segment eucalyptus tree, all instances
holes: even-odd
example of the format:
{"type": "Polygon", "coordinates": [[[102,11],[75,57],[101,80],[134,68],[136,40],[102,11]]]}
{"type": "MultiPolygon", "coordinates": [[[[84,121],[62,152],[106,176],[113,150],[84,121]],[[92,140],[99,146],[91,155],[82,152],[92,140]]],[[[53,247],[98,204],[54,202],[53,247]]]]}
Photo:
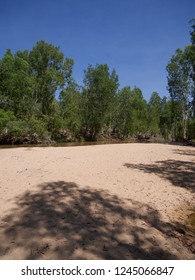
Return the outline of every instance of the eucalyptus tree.
{"type": "Polygon", "coordinates": [[[144,99],[142,93],[140,89],[136,87],[132,90],[128,85],[120,90],[119,91],[117,98],[117,109],[115,117],[115,125],[114,129],[117,130],[122,137],[135,136],[141,134],[145,134],[147,131],[147,103],[144,99]]]}
{"type": "Polygon", "coordinates": [[[0,62],[0,94],[1,98],[0,105],[2,108],[7,109],[13,111],[16,116],[20,118],[26,118],[30,117],[31,113],[32,105],[32,94],[31,96],[32,90],[33,82],[32,78],[30,74],[30,67],[28,62],[20,56],[16,55],[18,54],[13,55],[9,49],[0,62]]]}
{"type": "Polygon", "coordinates": [[[44,41],[38,41],[31,51],[29,55],[29,59],[31,67],[32,74],[35,80],[33,92],[34,98],[37,102],[41,104],[42,112],[45,115],[50,115],[52,112],[53,104],[57,91],[61,90],[64,87],[66,79],[70,79],[71,74],[72,72],[73,60],[68,58],[64,60],[64,54],[60,51],[59,47],[56,47],[44,41]]]}
{"type": "Polygon", "coordinates": [[[171,132],[172,126],[172,105],[170,100],[168,100],[168,98],[164,96],[164,97],[161,98],[161,109],[159,123],[160,135],[166,140],[170,140],[172,136],[172,130],[171,132]]]}
{"type": "Polygon", "coordinates": [[[133,133],[133,118],[132,109],[131,104],[132,106],[131,90],[129,86],[127,86],[118,91],[117,100],[116,112],[114,122],[114,131],[116,131],[123,137],[127,137],[128,135],[133,133]]]}
{"type": "Polygon", "coordinates": [[[78,135],[81,129],[81,118],[82,120],[81,109],[82,105],[81,101],[81,97],[80,88],[75,81],[72,80],[67,86],[64,90],[61,91],[59,98],[59,102],[60,106],[61,116],[64,122],[64,127],[73,133],[75,136],[78,135]]]}
{"type": "Polygon", "coordinates": [[[94,67],[90,65],[88,67],[86,71],[85,69],[84,86],[82,96],[82,100],[83,104],[82,109],[82,116],[84,131],[84,137],[92,140],[95,140],[98,134],[103,128],[106,122],[106,118],[111,108],[114,97],[116,94],[118,86],[118,77],[114,69],[110,74],[109,68],[107,64],[99,64],[94,67]]]}
{"type": "Polygon", "coordinates": [[[148,120],[149,130],[151,134],[155,135],[155,136],[160,134],[160,119],[162,108],[162,101],[160,96],[157,92],[153,92],[151,95],[150,99],[148,103],[148,120]]]}
{"type": "MultiPolygon", "coordinates": [[[[191,66],[191,72],[190,76],[192,80],[193,84],[192,97],[192,104],[193,116],[195,120],[195,18],[190,21],[191,27],[190,36],[191,34],[191,44],[192,45],[188,46],[188,58],[190,62],[191,66]]],[[[194,129],[195,131],[195,128],[194,129]]]]}
{"type": "Polygon", "coordinates": [[[12,80],[12,76],[14,71],[14,58],[12,53],[10,49],[7,50],[7,51],[0,62],[0,108],[8,110],[13,109],[13,103],[12,96],[13,88],[11,80],[12,80]]]}
{"type": "Polygon", "coordinates": [[[147,116],[147,103],[143,96],[141,89],[137,87],[134,87],[134,88],[131,92],[132,105],[133,115],[134,133],[134,135],[143,134],[147,133],[148,129],[147,116]]]}
{"type": "Polygon", "coordinates": [[[167,66],[168,77],[168,88],[172,104],[172,109],[174,116],[178,114],[179,118],[174,118],[173,121],[174,129],[175,133],[179,133],[180,128],[181,130],[181,137],[186,140],[187,136],[187,122],[189,117],[190,107],[191,84],[190,71],[190,64],[188,58],[187,51],[187,47],[185,50],[177,49],[175,55],[173,55],[169,62],[167,66]]]}

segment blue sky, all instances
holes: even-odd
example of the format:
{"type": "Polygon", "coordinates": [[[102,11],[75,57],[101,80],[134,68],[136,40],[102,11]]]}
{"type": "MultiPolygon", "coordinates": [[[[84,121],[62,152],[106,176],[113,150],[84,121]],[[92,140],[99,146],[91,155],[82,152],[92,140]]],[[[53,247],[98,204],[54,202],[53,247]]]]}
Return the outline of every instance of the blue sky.
{"type": "Polygon", "coordinates": [[[73,58],[75,62],[73,74],[78,83],[82,84],[84,73],[84,69],[90,64],[94,65],[102,63],[107,63],[111,69],[115,68],[119,77],[120,87],[128,85],[132,87],[137,86],[141,89],[145,98],[148,99],[153,91],[157,91],[162,96],[168,94],[166,89],[167,79],[166,66],[170,58],[178,47],[182,48],[190,43],[189,26],[189,20],[195,16],[195,0],[95,0],[18,0],[0,0],[0,59],[8,47],[14,52],[17,50],[31,49],[36,42],[42,39],[59,47],[65,56],[73,58]]]}

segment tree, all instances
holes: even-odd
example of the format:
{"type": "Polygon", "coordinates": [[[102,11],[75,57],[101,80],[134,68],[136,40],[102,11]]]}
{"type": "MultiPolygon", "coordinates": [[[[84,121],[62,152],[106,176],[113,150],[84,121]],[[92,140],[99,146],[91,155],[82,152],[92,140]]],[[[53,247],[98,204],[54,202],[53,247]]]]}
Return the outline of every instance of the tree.
{"type": "Polygon", "coordinates": [[[147,118],[147,103],[145,99],[143,97],[142,90],[135,86],[131,93],[132,99],[133,118],[134,128],[134,135],[143,134],[145,134],[146,133],[148,129],[147,118]]]}
{"type": "Polygon", "coordinates": [[[114,129],[114,131],[116,131],[123,137],[127,137],[128,135],[133,133],[133,120],[132,111],[131,104],[132,106],[131,94],[131,90],[129,86],[127,86],[119,90],[117,97],[117,108],[115,116],[114,129]]]}
{"type": "MultiPolygon", "coordinates": [[[[191,27],[190,36],[191,34],[191,44],[192,45],[188,46],[188,58],[190,62],[191,67],[191,71],[190,76],[192,80],[193,85],[192,92],[192,107],[193,117],[195,120],[195,18],[190,21],[191,27]]],[[[195,125],[194,128],[195,130],[195,125]]]]}
{"type": "Polygon", "coordinates": [[[155,135],[155,136],[160,134],[160,119],[162,106],[162,102],[161,98],[157,92],[153,92],[150,98],[148,105],[148,117],[149,129],[151,134],[155,135]]]}
{"type": "Polygon", "coordinates": [[[82,114],[84,133],[85,138],[92,140],[96,139],[97,135],[101,130],[105,124],[106,117],[109,112],[111,107],[112,101],[116,93],[118,86],[118,77],[114,71],[110,74],[108,65],[104,64],[100,64],[95,67],[89,66],[85,72],[84,83],[84,87],[82,97],[83,107],[82,114]]]}
{"type": "Polygon", "coordinates": [[[115,117],[115,130],[117,130],[122,137],[126,137],[146,133],[147,129],[147,104],[143,97],[142,93],[140,89],[136,87],[132,90],[128,87],[124,87],[119,91],[117,101],[117,111],[115,117]]]}
{"type": "Polygon", "coordinates": [[[53,103],[57,90],[62,89],[65,84],[66,78],[70,78],[71,73],[72,69],[73,61],[72,59],[68,59],[64,60],[64,55],[59,49],[59,47],[56,47],[48,43],[43,41],[39,41],[35,46],[30,53],[29,58],[32,74],[35,79],[35,83],[33,91],[33,95],[37,103],[41,103],[42,111],[43,114],[47,115],[51,114],[52,110],[53,103]]]}
{"type": "Polygon", "coordinates": [[[80,89],[76,82],[72,81],[68,85],[60,94],[59,98],[60,102],[61,116],[64,121],[64,124],[65,128],[72,132],[75,136],[80,132],[81,128],[81,98],[80,89]]]}
{"type": "Polygon", "coordinates": [[[30,68],[28,62],[21,57],[17,55],[13,55],[9,49],[3,58],[0,62],[0,85],[1,107],[8,110],[12,110],[17,117],[26,117],[30,114],[31,116],[32,109],[31,111],[32,105],[32,79],[30,75],[30,68]]]}
{"type": "Polygon", "coordinates": [[[161,109],[160,120],[159,124],[160,130],[161,135],[165,138],[163,139],[169,140],[171,134],[172,124],[172,105],[171,101],[167,101],[167,98],[165,97],[164,96],[161,100],[161,109]]]}
{"type": "Polygon", "coordinates": [[[12,74],[14,70],[14,59],[10,49],[8,49],[2,60],[0,62],[0,105],[2,109],[8,110],[13,109],[12,106],[13,106],[12,95],[12,84],[11,82],[12,74]]]}
{"type": "Polygon", "coordinates": [[[174,111],[176,107],[179,112],[180,118],[175,125],[180,126],[181,126],[182,134],[182,138],[185,140],[187,137],[187,123],[189,115],[190,101],[191,88],[190,75],[190,66],[188,58],[187,50],[186,48],[183,52],[181,49],[177,49],[175,55],[173,55],[170,61],[167,66],[168,76],[168,88],[170,95],[172,103],[172,111],[174,111]]]}

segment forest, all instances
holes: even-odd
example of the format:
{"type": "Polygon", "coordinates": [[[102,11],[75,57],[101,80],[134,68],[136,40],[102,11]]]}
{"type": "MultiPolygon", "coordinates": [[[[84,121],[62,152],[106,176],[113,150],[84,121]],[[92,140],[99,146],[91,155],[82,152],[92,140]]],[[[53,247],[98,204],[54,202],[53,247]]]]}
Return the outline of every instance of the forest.
{"type": "Polygon", "coordinates": [[[60,48],[42,40],[37,42],[31,50],[17,51],[13,53],[9,48],[0,61],[0,144],[31,144],[78,141],[93,141],[105,139],[112,139],[121,140],[133,138],[147,139],[155,137],[171,141],[187,141],[195,139],[195,18],[190,23],[190,35],[191,43],[183,49],[178,48],[167,63],[167,87],[170,97],[161,97],[158,92],[152,92],[149,101],[145,101],[141,88],[126,86],[121,89],[117,73],[106,64],[89,65],[84,71],[83,85],[78,85],[73,76],[74,59],[63,56],[60,48]]]}

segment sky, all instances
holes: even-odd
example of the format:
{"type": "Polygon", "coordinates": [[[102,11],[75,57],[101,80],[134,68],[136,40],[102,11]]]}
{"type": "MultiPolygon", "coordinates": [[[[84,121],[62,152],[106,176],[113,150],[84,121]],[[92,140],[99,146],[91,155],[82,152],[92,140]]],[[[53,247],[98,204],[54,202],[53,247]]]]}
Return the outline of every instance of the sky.
{"type": "Polygon", "coordinates": [[[5,0],[0,0],[0,59],[9,47],[13,52],[26,49],[31,50],[38,40],[44,40],[56,46],[59,46],[65,57],[70,57],[74,59],[73,77],[81,86],[84,76],[84,70],[90,64],[94,66],[97,64],[108,64],[110,70],[115,69],[119,77],[120,88],[127,86],[133,87],[136,86],[140,88],[145,99],[149,100],[151,94],[154,90],[162,96],[168,96],[167,88],[167,77],[166,66],[177,48],[183,48],[190,43],[190,37],[189,33],[190,29],[189,20],[195,17],[195,0],[5,0]]]}

